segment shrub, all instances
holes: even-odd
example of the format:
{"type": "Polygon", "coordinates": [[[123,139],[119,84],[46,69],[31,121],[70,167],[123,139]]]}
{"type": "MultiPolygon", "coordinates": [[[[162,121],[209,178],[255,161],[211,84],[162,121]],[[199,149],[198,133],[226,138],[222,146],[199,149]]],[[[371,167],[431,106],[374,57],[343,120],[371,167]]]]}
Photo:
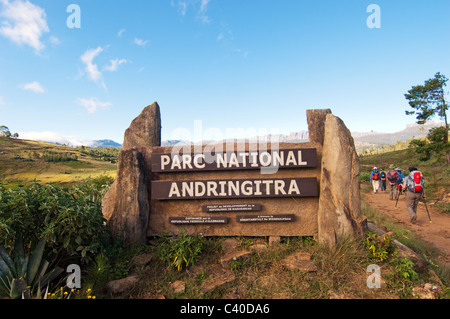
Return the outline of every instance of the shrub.
{"type": "Polygon", "coordinates": [[[393,239],[392,237],[388,236],[381,237],[371,232],[368,232],[364,241],[364,245],[366,249],[369,253],[369,258],[373,260],[381,262],[386,260],[391,257],[396,253],[395,247],[392,245],[393,239]]]}
{"type": "Polygon", "coordinates": [[[81,259],[81,263],[88,263],[94,255],[99,253],[108,234],[104,219],[101,210],[101,204],[99,196],[94,201],[90,194],[83,193],[80,189],[74,188],[67,189],[51,185],[41,185],[36,182],[28,186],[6,189],[0,185],[0,244],[10,248],[14,245],[14,240],[17,232],[21,233],[26,247],[34,246],[35,238],[46,238],[47,244],[53,255],[52,264],[70,261],[74,258],[81,259]]]}
{"type": "Polygon", "coordinates": [[[370,174],[368,173],[360,173],[359,178],[360,182],[369,182],[370,180],[370,174]]]}
{"type": "Polygon", "coordinates": [[[159,239],[159,243],[156,255],[159,258],[164,261],[170,266],[177,268],[180,272],[184,267],[188,267],[194,263],[196,258],[202,251],[205,245],[205,241],[202,234],[194,235],[187,235],[182,231],[179,235],[171,237],[167,236],[161,236],[159,239]]]}

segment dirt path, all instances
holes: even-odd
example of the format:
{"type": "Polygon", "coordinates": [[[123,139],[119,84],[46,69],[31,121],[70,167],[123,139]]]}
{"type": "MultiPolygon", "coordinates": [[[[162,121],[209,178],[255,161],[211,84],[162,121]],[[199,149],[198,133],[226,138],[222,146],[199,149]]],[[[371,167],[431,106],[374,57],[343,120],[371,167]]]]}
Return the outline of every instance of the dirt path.
{"type": "Polygon", "coordinates": [[[400,196],[397,207],[395,209],[395,201],[389,200],[389,191],[384,192],[380,191],[375,195],[372,190],[371,192],[362,194],[362,198],[373,208],[392,219],[393,219],[412,232],[426,241],[432,244],[444,254],[443,259],[446,263],[450,263],[450,216],[439,212],[428,205],[432,223],[430,223],[428,217],[425,206],[422,202],[419,205],[417,213],[417,220],[416,224],[412,224],[409,219],[409,215],[406,208],[405,195],[400,196]]]}

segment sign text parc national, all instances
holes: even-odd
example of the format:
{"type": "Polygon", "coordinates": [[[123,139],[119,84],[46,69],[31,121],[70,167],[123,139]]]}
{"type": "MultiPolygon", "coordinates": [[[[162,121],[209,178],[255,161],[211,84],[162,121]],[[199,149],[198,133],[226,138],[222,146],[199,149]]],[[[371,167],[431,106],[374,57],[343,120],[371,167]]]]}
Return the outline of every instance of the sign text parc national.
{"type": "Polygon", "coordinates": [[[153,153],[151,159],[153,172],[171,172],[194,171],[238,170],[257,169],[267,167],[288,168],[313,167],[317,167],[317,158],[316,149],[288,149],[259,151],[232,151],[204,153],[205,152],[181,154],[177,153],[169,154],[163,154],[153,153]]]}

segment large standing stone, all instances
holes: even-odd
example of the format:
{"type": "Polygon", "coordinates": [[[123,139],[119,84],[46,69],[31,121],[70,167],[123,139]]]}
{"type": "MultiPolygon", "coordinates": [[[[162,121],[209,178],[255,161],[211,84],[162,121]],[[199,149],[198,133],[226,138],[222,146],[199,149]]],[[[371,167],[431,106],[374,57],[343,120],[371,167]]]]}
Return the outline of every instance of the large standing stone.
{"type": "Polygon", "coordinates": [[[161,145],[161,122],[160,109],[158,103],[154,103],[144,108],[140,115],[134,119],[125,133],[124,138],[123,149],[119,156],[117,176],[115,181],[102,200],[102,212],[106,220],[114,238],[121,240],[126,243],[145,243],[146,235],[150,210],[149,199],[148,197],[149,191],[147,183],[147,170],[142,152],[147,147],[161,145]]]}
{"type": "Polygon", "coordinates": [[[325,122],[327,114],[331,114],[331,109],[312,109],[307,111],[307,120],[308,124],[309,142],[315,142],[319,143],[323,145],[324,141],[325,127],[325,122]]]}
{"type": "Polygon", "coordinates": [[[331,114],[326,115],[324,130],[324,139],[323,143],[320,188],[319,210],[318,215],[318,237],[319,241],[329,246],[334,247],[339,240],[345,237],[353,237],[362,236],[367,229],[366,219],[361,212],[360,192],[359,183],[359,173],[360,169],[359,160],[351,134],[341,119],[331,114]]]}
{"type": "Polygon", "coordinates": [[[133,149],[138,147],[161,146],[161,118],[159,104],[155,102],[145,108],[144,108],[140,115],[134,119],[124,135],[123,150],[133,149]]]}
{"type": "Polygon", "coordinates": [[[136,150],[127,150],[121,152],[119,156],[118,167],[118,175],[113,185],[102,201],[102,211],[104,216],[108,221],[108,225],[114,238],[130,244],[137,243],[144,243],[146,238],[146,233],[149,215],[149,206],[146,171],[142,154],[136,150]]]}

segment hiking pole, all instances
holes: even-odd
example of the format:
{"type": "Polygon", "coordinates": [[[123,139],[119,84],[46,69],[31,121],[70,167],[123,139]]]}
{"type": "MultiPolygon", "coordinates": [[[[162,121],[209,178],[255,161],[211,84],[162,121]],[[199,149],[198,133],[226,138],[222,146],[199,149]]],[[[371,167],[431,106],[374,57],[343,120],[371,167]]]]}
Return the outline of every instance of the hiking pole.
{"type": "Polygon", "coordinates": [[[423,202],[425,205],[426,210],[428,215],[429,221],[429,223],[433,223],[432,222],[429,212],[426,202],[425,198],[424,200],[423,198],[423,202]]]}

